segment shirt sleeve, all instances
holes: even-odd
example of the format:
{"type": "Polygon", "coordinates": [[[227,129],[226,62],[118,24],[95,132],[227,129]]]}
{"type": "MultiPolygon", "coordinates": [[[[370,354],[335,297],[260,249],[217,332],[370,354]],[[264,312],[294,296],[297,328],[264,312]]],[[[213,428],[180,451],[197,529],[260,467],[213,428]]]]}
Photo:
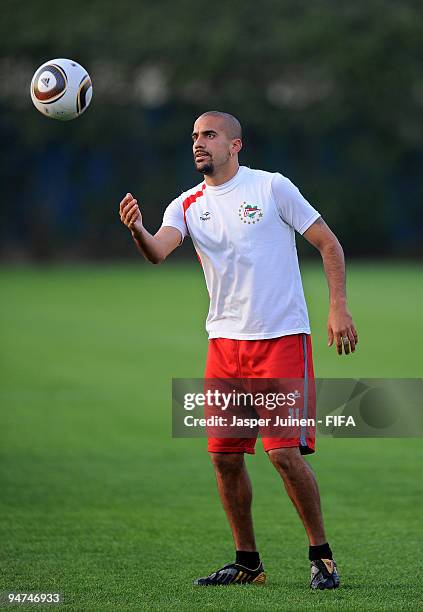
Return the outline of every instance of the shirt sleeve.
{"type": "Polygon", "coordinates": [[[173,227],[179,230],[181,234],[181,244],[187,234],[188,234],[184,216],[184,213],[181,195],[179,197],[173,200],[167,207],[164,213],[163,218],[162,227],[168,226],[173,227]]]}
{"type": "Polygon", "coordinates": [[[289,225],[293,227],[298,233],[302,234],[320,217],[320,213],[310,205],[310,204],[302,195],[299,190],[289,179],[278,173],[272,177],[271,187],[271,191],[276,203],[280,217],[289,225]]]}

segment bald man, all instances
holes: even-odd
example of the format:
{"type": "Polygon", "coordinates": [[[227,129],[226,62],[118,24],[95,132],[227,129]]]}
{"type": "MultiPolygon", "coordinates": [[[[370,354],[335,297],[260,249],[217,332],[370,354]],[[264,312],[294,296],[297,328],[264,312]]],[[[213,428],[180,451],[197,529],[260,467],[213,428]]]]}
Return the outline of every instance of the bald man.
{"type": "MultiPolygon", "coordinates": [[[[335,344],[338,355],[354,353],[359,338],[347,307],[343,250],[335,236],[320,216],[287,177],[238,165],[238,156],[242,147],[242,132],[240,123],[233,115],[218,111],[208,111],[195,121],[192,133],[193,152],[195,167],[205,177],[202,182],[173,200],[165,211],[161,228],[153,236],[145,229],[137,200],[129,192],[120,203],[120,219],[130,231],[139,250],[146,260],[154,264],[162,263],[189,234],[202,265],[210,298],[210,306],[206,324],[209,342],[205,379],[291,379],[314,380],[310,328],[295,246],[295,232],[304,236],[321,254],[329,288],[328,346],[335,344]]],[[[255,454],[255,438],[208,437],[208,448],[215,470],[219,494],[232,531],[235,547],[235,561],[193,582],[197,585],[264,584],[266,577],[255,540],[251,510],[252,490],[244,459],[244,453],[255,454]]],[[[303,524],[309,540],[309,559],[311,563],[311,588],[316,589],[332,589],[340,586],[337,568],[325,533],[317,484],[313,472],[302,456],[315,451],[314,429],[301,429],[294,436],[262,437],[264,449],[279,474],[303,524]]],[[[301,416],[306,416],[308,399],[304,396],[301,416]]]]}

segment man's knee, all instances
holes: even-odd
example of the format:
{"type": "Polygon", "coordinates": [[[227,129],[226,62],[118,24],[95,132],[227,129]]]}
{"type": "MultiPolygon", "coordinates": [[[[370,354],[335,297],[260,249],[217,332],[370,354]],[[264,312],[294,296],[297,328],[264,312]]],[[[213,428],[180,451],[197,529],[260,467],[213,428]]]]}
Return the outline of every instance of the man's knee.
{"type": "Polygon", "coordinates": [[[211,452],[210,455],[213,464],[216,470],[220,473],[234,473],[238,472],[242,470],[244,465],[244,457],[243,453],[215,453],[211,452]]]}
{"type": "Polygon", "coordinates": [[[277,470],[284,473],[288,474],[298,467],[299,463],[303,461],[301,454],[298,448],[294,447],[290,448],[283,448],[275,449],[268,451],[268,455],[270,460],[277,470]]]}

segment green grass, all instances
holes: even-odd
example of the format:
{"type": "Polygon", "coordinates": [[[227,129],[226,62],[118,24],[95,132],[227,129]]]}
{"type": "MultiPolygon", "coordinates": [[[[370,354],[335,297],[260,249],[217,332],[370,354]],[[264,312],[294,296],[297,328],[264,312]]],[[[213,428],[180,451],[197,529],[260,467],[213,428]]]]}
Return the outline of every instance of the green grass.
{"type": "MultiPolygon", "coordinates": [[[[136,266],[0,269],[2,333],[0,375],[0,591],[60,591],[65,596],[61,609],[88,610],[364,610],[422,609],[421,572],[421,467],[423,456],[421,440],[320,439],[316,456],[309,458],[319,480],[328,531],[344,583],[337,592],[311,593],[308,589],[307,541],[277,475],[257,443],[257,456],[247,458],[255,491],[254,510],[256,533],[268,575],[266,587],[192,588],[191,579],[209,572],[234,557],[231,537],[218,499],[204,439],[171,439],[171,377],[201,377],[207,345],[203,324],[208,302],[199,266],[157,267],[136,266]]],[[[350,304],[361,339],[356,355],[340,359],[326,344],[327,292],[320,266],[302,266],[312,324],[316,372],[319,376],[421,377],[421,308],[423,288],[420,268],[407,265],[355,264],[349,270],[350,304]]]]}

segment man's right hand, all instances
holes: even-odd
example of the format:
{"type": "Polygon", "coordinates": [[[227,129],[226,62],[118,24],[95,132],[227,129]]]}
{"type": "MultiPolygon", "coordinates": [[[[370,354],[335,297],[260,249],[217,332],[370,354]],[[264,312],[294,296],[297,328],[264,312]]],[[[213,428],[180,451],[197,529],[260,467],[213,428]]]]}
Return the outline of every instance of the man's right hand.
{"type": "Polygon", "coordinates": [[[181,244],[183,237],[180,230],[170,226],[162,226],[154,236],[149,233],[144,227],[142,221],[142,216],[138,206],[137,200],[133,197],[131,193],[127,193],[120,203],[119,208],[120,218],[122,222],[130,231],[140,253],[149,261],[154,264],[158,264],[165,260],[166,258],[175,248],[181,244]]]}
{"type": "Polygon", "coordinates": [[[120,203],[119,208],[121,222],[133,232],[139,232],[143,227],[142,220],[142,216],[136,199],[132,195],[131,193],[127,193],[120,203]]]}

